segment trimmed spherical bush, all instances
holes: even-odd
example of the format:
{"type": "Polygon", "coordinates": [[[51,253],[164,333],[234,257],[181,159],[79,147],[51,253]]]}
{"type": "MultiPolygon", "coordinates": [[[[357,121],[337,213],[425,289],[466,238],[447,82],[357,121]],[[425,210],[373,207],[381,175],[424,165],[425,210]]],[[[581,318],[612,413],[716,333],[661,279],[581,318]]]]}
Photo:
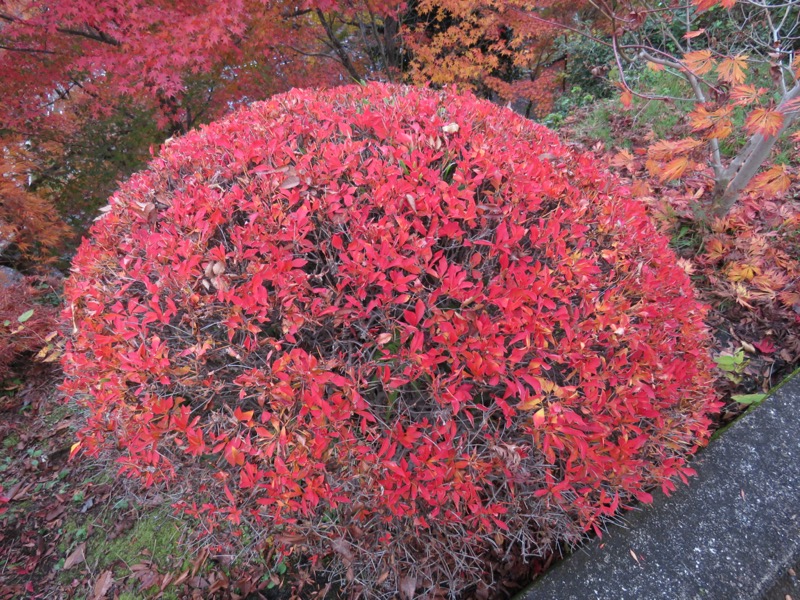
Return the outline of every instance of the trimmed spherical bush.
{"type": "Polygon", "coordinates": [[[217,495],[202,507],[187,495],[184,508],[210,523],[247,521],[281,552],[308,555],[366,595],[456,593],[490,575],[484,559],[491,555],[540,556],[556,543],[572,543],[635,499],[647,501],[651,487],[673,488],[673,480],[691,472],[684,460],[707,439],[712,399],[703,312],[666,242],[617,182],[591,155],[574,153],[546,129],[474,96],[373,84],[322,91],[296,90],[248,107],[167,145],[149,168],[123,184],[77,254],[66,294],[74,332],[64,359],[69,394],[89,410],[80,448],[89,453],[115,448],[123,472],[149,483],[192,473],[194,485],[217,495]]]}

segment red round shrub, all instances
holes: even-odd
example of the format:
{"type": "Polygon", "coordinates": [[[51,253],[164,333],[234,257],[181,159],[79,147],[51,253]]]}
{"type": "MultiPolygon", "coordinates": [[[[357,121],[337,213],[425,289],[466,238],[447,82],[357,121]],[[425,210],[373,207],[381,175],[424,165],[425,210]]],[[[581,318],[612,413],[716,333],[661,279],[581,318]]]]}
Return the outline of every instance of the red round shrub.
{"type": "Polygon", "coordinates": [[[293,91],[247,108],[168,145],[150,167],[122,186],[76,257],[67,295],[74,334],[66,355],[67,388],[91,413],[80,444],[89,453],[116,444],[122,471],[150,483],[183,472],[208,473],[208,490],[219,490],[218,501],[199,506],[186,497],[185,509],[209,521],[248,522],[285,553],[294,545],[367,594],[457,592],[483,578],[487,553],[539,556],[556,542],[572,543],[635,498],[648,501],[651,486],[669,488],[691,471],[684,459],[707,439],[712,401],[703,312],[673,254],[639,207],[589,155],[576,155],[544,128],[472,96],[374,84],[323,91],[293,91]]]}

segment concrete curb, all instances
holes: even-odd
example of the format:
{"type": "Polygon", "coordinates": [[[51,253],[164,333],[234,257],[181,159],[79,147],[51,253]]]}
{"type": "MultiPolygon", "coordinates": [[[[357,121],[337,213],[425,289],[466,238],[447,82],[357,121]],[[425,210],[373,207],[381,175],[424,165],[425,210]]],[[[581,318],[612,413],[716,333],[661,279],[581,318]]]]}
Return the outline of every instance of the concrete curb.
{"type": "Polygon", "coordinates": [[[658,492],[652,505],[625,515],[626,527],[612,525],[602,540],[596,540],[574,553],[517,596],[517,600],[748,600],[780,598],[795,577],[786,578],[788,570],[800,562],[800,375],[796,374],[756,408],[744,415],[698,456],[693,465],[699,474],[686,486],[682,486],[668,499],[658,492]]]}

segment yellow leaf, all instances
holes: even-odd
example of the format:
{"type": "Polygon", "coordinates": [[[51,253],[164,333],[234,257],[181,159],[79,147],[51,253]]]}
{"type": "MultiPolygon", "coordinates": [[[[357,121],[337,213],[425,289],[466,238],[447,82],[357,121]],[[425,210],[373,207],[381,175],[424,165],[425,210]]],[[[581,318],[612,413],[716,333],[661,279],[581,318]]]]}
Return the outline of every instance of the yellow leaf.
{"type": "Polygon", "coordinates": [[[711,51],[707,49],[687,53],[683,58],[684,66],[693,74],[699,76],[709,72],[713,69],[716,63],[712,56],[711,51]]]}
{"type": "Polygon", "coordinates": [[[517,407],[520,410],[530,410],[540,405],[543,401],[543,397],[539,396],[540,397],[530,397],[525,401],[520,403],[517,407]]]}
{"type": "Polygon", "coordinates": [[[733,282],[746,281],[752,280],[756,275],[760,273],[760,269],[754,265],[736,263],[732,263],[728,266],[727,271],[728,279],[733,282]]]}
{"type": "Polygon", "coordinates": [[[765,137],[771,137],[777,135],[783,124],[784,117],[780,112],[766,108],[755,108],[748,116],[745,123],[745,129],[752,134],[759,134],[765,137]]]}
{"type": "Polygon", "coordinates": [[[739,84],[744,83],[746,76],[745,72],[747,68],[747,62],[748,56],[740,54],[734,57],[727,57],[721,60],[717,68],[718,76],[718,80],[727,82],[733,84],[739,84]]]}
{"type": "Polygon", "coordinates": [[[79,441],[73,444],[72,443],[70,450],[69,457],[70,461],[77,453],[80,450],[81,446],[81,442],[79,441]]]}

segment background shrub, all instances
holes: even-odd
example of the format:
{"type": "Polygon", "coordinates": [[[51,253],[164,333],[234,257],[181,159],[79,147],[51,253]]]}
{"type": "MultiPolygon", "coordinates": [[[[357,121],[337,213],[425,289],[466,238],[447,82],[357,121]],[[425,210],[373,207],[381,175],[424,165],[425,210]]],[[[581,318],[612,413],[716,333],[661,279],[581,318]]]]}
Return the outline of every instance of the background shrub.
{"type": "Polygon", "coordinates": [[[30,364],[34,355],[44,347],[48,340],[53,338],[59,322],[59,311],[52,303],[48,304],[46,296],[52,289],[54,283],[46,278],[30,277],[13,277],[8,273],[16,273],[9,269],[0,269],[0,383],[25,369],[30,364]]]}
{"type": "Polygon", "coordinates": [[[706,440],[712,401],[703,312],[665,240],[591,155],[574,155],[546,129],[472,96],[373,84],[322,91],[294,91],[257,104],[169,144],[148,169],[124,184],[80,248],[66,292],[74,334],[65,354],[66,390],[91,412],[80,445],[88,453],[119,447],[121,471],[149,483],[178,475],[217,496],[210,503],[187,497],[182,506],[212,527],[226,520],[258,532],[258,539],[285,555],[296,552],[324,564],[333,576],[368,595],[456,593],[490,575],[483,560],[489,553],[540,556],[556,542],[572,543],[636,498],[647,502],[651,486],[673,489],[673,480],[692,473],[684,458],[706,440]]]}

